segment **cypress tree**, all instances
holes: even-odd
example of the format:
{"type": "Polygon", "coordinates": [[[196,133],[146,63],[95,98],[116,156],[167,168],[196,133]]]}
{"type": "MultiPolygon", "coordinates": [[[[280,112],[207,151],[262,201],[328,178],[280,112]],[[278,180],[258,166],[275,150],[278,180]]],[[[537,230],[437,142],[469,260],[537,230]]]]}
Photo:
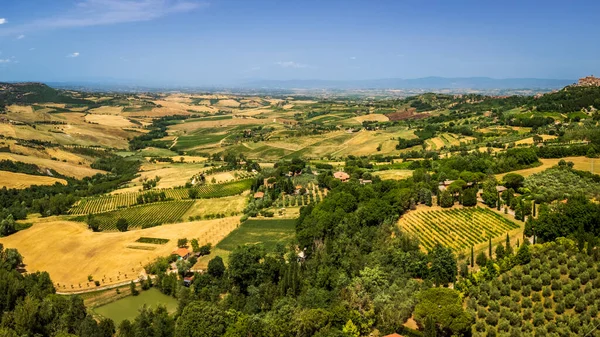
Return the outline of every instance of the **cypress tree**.
{"type": "Polygon", "coordinates": [[[492,258],[492,241],[490,236],[489,239],[489,249],[488,256],[491,260],[492,258]]]}
{"type": "Polygon", "coordinates": [[[497,210],[500,210],[501,206],[501,201],[500,194],[501,193],[497,192],[497,210]]]}
{"type": "Polygon", "coordinates": [[[471,259],[470,264],[472,269],[474,266],[474,245],[472,245],[471,248],[471,259]]]}
{"type": "Polygon", "coordinates": [[[506,234],[506,238],[505,251],[506,255],[511,255],[513,254],[513,250],[510,243],[510,238],[508,233],[506,234]]]}

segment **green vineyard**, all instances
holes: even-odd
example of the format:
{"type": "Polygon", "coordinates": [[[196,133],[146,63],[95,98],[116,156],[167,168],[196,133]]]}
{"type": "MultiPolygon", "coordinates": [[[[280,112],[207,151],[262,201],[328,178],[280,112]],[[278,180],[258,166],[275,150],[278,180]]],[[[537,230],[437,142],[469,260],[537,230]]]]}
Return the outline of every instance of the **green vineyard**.
{"type": "Polygon", "coordinates": [[[400,221],[400,225],[402,229],[417,236],[419,239],[421,246],[427,250],[431,249],[437,242],[457,250],[466,249],[472,246],[486,241],[490,238],[498,237],[511,230],[519,228],[519,226],[498,214],[488,209],[479,207],[472,208],[461,208],[445,210],[419,211],[409,212],[402,217],[400,221]]]}
{"type": "MultiPolygon", "coordinates": [[[[190,207],[194,204],[194,200],[182,200],[178,201],[174,201],[160,202],[151,204],[132,207],[121,210],[113,211],[94,215],[94,219],[98,220],[100,231],[116,231],[116,223],[118,219],[123,218],[127,220],[129,229],[142,228],[146,228],[156,226],[167,223],[173,223],[181,221],[184,215],[190,207]]],[[[79,220],[85,220],[85,217],[79,217],[79,220]]]]}
{"type": "Polygon", "coordinates": [[[167,199],[176,200],[189,199],[190,190],[197,190],[197,199],[218,198],[240,194],[251,187],[252,179],[246,179],[237,181],[220,184],[205,185],[191,188],[165,189],[149,190],[151,191],[127,193],[83,199],[70,210],[70,214],[75,215],[83,215],[107,212],[122,209],[136,205],[138,196],[142,195],[149,192],[164,192],[167,199]]]}

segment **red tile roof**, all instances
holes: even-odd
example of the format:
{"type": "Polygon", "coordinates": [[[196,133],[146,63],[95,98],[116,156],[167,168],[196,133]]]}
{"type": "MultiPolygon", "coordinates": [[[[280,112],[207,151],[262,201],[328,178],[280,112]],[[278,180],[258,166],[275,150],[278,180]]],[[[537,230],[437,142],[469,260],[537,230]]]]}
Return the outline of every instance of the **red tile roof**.
{"type": "Polygon", "coordinates": [[[178,248],[177,250],[173,251],[172,255],[177,255],[183,258],[189,254],[189,250],[186,248],[178,248]]]}

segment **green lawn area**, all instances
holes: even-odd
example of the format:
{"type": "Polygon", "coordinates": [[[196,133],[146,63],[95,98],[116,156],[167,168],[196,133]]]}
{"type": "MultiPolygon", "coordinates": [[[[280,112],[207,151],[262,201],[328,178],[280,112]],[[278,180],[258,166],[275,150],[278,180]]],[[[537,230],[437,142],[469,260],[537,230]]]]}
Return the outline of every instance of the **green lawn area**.
{"type": "Polygon", "coordinates": [[[144,157],[170,157],[175,156],[178,154],[177,153],[168,149],[162,148],[154,148],[151,147],[140,150],[140,155],[144,157]]]}
{"type": "Polygon", "coordinates": [[[267,251],[272,251],[278,243],[286,243],[292,240],[295,234],[295,219],[276,220],[258,219],[250,219],[243,223],[240,227],[236,229],[216,245],[216,248],[232,251],[239,246],[250,244],[262,244],[267,251]]]}
{"type": "Polygon", "coordinates": [[[229,254],[239,246],[253,244],[262,244],[267,252],[273,251],[279,242],[284,245],[294,240],[296,219],[250,219],[245,222],[239,227],[233,231],[221,241],[212,249],[211,254],[199,258],[198,262],[193,269],[205,269],[209,261],[216,256],[220,256],[227,263],[229,254]]]}
{"type": "Polygon", "coordinates": [[[144,305],[146,305],[153,308],[159,305],[165,305],[169,313],[175,313],[178,304],[176,299],[170,296],[165,295],[155,288],[148,289],[150,290],[140,292],[139,296],[128,296],[105,305],[92,309],[94,313],[104,317],[112,319],[117,327],[123,320],[128,319],[132,322],[138,314],[138,310],[144,305]]]}
{"type": "Polygon", "coordinates": [[[198,146],[211,144],[220,142],[220,141],[228,136],[227,132],[222,134],[199,134],[195,135],[183,136],[179,137],[176,144],[174,148],[179,149],[185,149],[192,148],[198,146]]]}

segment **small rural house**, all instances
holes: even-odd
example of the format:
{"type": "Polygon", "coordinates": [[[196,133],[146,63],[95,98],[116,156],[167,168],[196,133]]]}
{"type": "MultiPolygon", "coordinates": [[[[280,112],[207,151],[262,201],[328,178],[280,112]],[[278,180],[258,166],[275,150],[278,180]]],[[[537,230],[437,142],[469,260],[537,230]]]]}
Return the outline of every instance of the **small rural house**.
{"type": "Polygon", "coordinates": [[[264,192],[259,192],[261,191],[257,192],[254,195],[254,199],[260,199],[264,198],[264,192]]]}
{"type": "Polygon", "coordinates": [[[176,255],[180,258],[185,260],[186,259],[190,256],[190,251],[186,248],[179,248],[171,253],[173,254],[171,255],[176,255]]]}
{"type": "Polygon", "coordinates": [[[501,193],[507,190],[507,188],[503,186],[496,186],[496,189],[498,193],[501,193]]]}
{"type": "Polygon", "coordinates": [[[360,184],[364,185],[368,184],[372,184],[372,180],[361,179],[359,180],[360,184]]]}
{"type": "Polygon", "coordinates": [[[345,182],[349,180],[350,178],[349,174],[346,173],[342,171],[338,171],[333,174],[334,178],[338,179],[343,182],[345,182]]]}
{"type": "Polygon", "coordinates": [[[183,282],[184,286],[189,287],[190,287],[193,282],[194,278],[193,274],[192,276],[190,276],[184,277],[183,282]]]}
{"type": "Polygon", "coordinates": [[[383,336],[384,337],[405,337],[401,335],[398,334],[398,333],[395,333],[391,334],[383,336]]]}
{"type": "Polygon", "coordinates": [[[443,192],[444,191],[448,188],[448,186],[452,184],[455,181],[453,180],[444,180],[444,181],[439,183],[439,190],[443,192]]]}

